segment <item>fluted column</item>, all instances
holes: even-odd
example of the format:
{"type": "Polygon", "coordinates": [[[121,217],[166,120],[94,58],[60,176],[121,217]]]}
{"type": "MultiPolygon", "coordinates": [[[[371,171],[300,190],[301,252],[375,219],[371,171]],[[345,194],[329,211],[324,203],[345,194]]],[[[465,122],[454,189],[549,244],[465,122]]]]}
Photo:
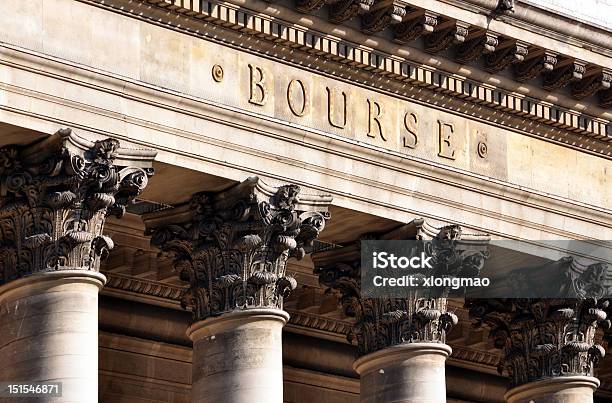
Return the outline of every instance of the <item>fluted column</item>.
{"type": "Polygon", "coordinates": [[[498,370],[509,375],[510,387],[505,396],[506,400],[511,403],[527,403],[532,401],[547,403],[582,403],[593,402],[593,395],[599,384],[599,380],[593,376],[594,369],[605,353],[604,348],[595,342],[596,331],[598,327],[610,328],[605,310],[609,304],[593,298],[577,298],[573,299],[519,299],[473,300],[466,303],[472,317],[476,320],[476,324],[489,327],[495,346],[502,350],[502,358],[498,370]]]}
{"type": "MultiPolygon", "coordinates": [[[[458,320],[454,314],[447,311],[447,298],[423,298],[415,291],[408,292],[405,298],[364,298],[361,294],[360,252],[358,244],[316,254],[313,258],[320,283],[337,292],[346,315],[354,317],[356,323],[348,336],[349,342],[356,342],[360,356],[353,365],[361,378],[361,403],[446,403],[445,362],[452,350],[445,342],[447,332],[458,320]]],[[[421,220],[416,220],[387,234],[368,235],[365,239],[430,241],[435,272],[442,275],[467,271],[477,274],[488,255],[486,248],[488,236],[463,234],[459,226],[433,228],[421,220]],[[465,241],[472,245],[467,248],[465,241]]]]}
{"type": "Polygon", "coordinates": [[[0,380],[18,383],[47,382],[62,382],[62,397],[41,397],[35,401],[72,402],[97,402],[98,322],[98,292],[105,282],[105,277],[98,272],[100,262],[113,246],[112,240],[101,233],[107,215],[122,216],[126,204],[143,190],[152,171],[153,151],[121,149],[117,140],[109,139],[92,142],[78,137],[69,130],[62,130],[42,141],[26,147],[9,146],[0,149],[0,363],[0,380]]]}
{"type": "Polygon", "coordinates": [[[188,281],[190,286],[183,300],[183,306],[192,310],[194,321],[187,333],[193,341],[193,374],[192,401],[216,403],[283,403],[282,356],[282,329],[289,317],[283,309],[283,300],[297,285],[296,279],[286,273],[287,260],[291,257],[301,259],[324,226],[329,216],[327,209],[332,197],[300,194],[300,187],[293,185],[270,187],[254,176],[225,191],[214,193],[201,193],[194,196],[191,203],[166,212],[149,215],[145,221],[152,234],[151,242],[172,259],[183,280],[188,281]]]}

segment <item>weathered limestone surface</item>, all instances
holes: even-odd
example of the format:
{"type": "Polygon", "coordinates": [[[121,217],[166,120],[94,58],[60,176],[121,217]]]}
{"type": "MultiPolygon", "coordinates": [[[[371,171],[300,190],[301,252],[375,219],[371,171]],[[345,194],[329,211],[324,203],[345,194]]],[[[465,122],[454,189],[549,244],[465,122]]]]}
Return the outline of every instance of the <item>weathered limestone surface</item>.
{"type": "MultiPolygon", "coordinates": [[[[191,341],[184,332],[190,325],[190,315],[186,312],[106,296],[103,292],[100,302],[100,329],[102,333],[100,344],[101,398],[126,403],[146,399],[165,403],[174,399],[178,402],[188,402],[191,382],[191,341]]],[[[286,403],[311,403],[325,399],[331,403],[359,403],[359,376],[353,367],[357,352],[354,347],[346,343],[321,339],[316,331],[305,333],[303,327],[288,324],[283,328],[283,359],[284,367],[283,386],[286,403]]],[[[504,402],[503,396],[506,390],[506,379],[499,375],[480,372],[457,366],[451,360],[445,369],[447,397],[466,401],[504,402]]]]}
{"type": "MultiPolygon", "coordinates": [[[[472,106],[464,116],[445,111],[446,100],[436,99],[436,107],[412,100],[414,95],[434,99],[422,88],[419,95],[405,93],[413,84],[393,89],[396,96],[350,84],[244,52],[78,2],[58,0],[43,8],[40,2],[7,2],[2,15],[2,41],[56,57],[51,60],[3,46],[3,58],[12,63],[0,66],[0,76],[5,87],[2,105],[11,105],[13,112],[3,112],[2,118],[10,123],[49,132],[61,121],[81,125],[85,129],[117,133],[136,142],[158,146],[166,151],[160,156],[164,162],[238,181],[249,174],[248,167],[265,167],[264,173],[333,192],[337,205],[405,222],[410,213],[464,223],[502,235],[533,239],[582,236],[598,233],[609,239],[607,210],[587,208],[586,204],[610,205],[608,160],[547,141],[567,135],[549,125],[511,121],[520,132],[487,123],[513,120],[503,111],[472,106]],[[250,64],[261,68],[266,75],[267,100],[264,106],[250,102],[250,64]],[[335,92],[335,121],[340,119],[342,90],[347,96],[347,126],[342,129],[329,124],[326,87],[335,92]],[[294,107],[301,114],[301,89],[298,78],[308,90],[309,112],[300,117],[290,111],[287,98],[288,83],[293,82],[294,107]],[[455,149],[454,160],[439,155],[439,120],[454,126],[442,125],[455,149]],[[379,119],[387,140],[381,138],[376,121],[368,120],[368,113],[376,111],[375,101],[384,111],[379,119]],[[225,79],[217,83],[211,73],[215,63],[223,67],[225,79]],[[72,24],[55,23],[54,15],[73,15],[72,24]],[[403,147],[404,138],[412,146],[414,127],[420,140],[415,148],[403,147]],[[113,27],[101,33],[86,21],[97,21],[99,25],[113,27]],[[76,36],[86,43],[77,53],[72,42],[76,36]],[[479,142],[487,145],[486,157],[478,156],[479,142]],[[408,113],[409,130],[404,125],[405,112],[415,113],[418,123],[408,113]],[[104,51],[108,43],[116,43],[115,52],[104,51]],[[86,65],[89,70],[72,67],[71,62],[86,65]],[[36,94],[38,101],[30,104],[28,94],[36,94]],[[589,181],[581,173],[589,171],[589,181]],[[407,98],[399,100],[402,90],[407,98]],[[36,73],[42,68],[46,75],[36,73]]],[[[597,145],[586,135],[581,140],[597,145]]],[[[258,86],[255,102],[261,102],[258,86]]]]}
{"type": "Polygon", "coordinates": [[[188,332],[194,344],[193,359],[192,400],[197,402],[210,403],[224,402],[241,403],[264,402],[283,402],[283,376],[282,329],[290,316],[285,312],[277,309],[255,309],[246,311],[238,311],[195,323],[188,332]]]}
{"type": "Polygon", "coordinates": [[[523,385],[509,390],[505,395],[507,403],[528,403],[532,402],[545,403],[592,403],[595,390],[599,387],[600,382],[597,378],[585,376],[564,376],[535,382],[523,385]]]}
{"type": "MultiPolygon", "coordinates": [[[[560,127],[535,121],[551,119],[549,106],[573,107],[565,95],[543,93],[526,84],[502,101],[500,93],[476,82],[474,99],[456,100],[447,94],[379,75],[376,66],[365,72],[316,55],[281,47],[246,33],[247,29],[236,32],[166,13],[195,35],[146,21],[126,15],[138,6],[134,1],[123,14],[74,0],[10,1],[3,3],[0,15],[0,121],[49,134],[66,121],[94,135],[109,132],[137,143],[160,146],[165,164],[236,181],[257,169],[261,174],[335,193],[338,206],[402,222],[414,215],[461,223],[515,239],[610,238],[610,163],[595,136],[606,137],[606,123],[569,113],[570,122],[559,122],[560,127]],[[491,108],[492,94],[500,95],[498,109],[491,108]],[[582,125],[593,126],[575,137],[565,127],[582,132],[582,125]],[[204,40],[194,33],[201,28],[212,40],[204,40]],[[222,37],[237,48],[214,41],[222,37]]],[[[18,210],[0,196],[0,300],[0,336],[0,353],[19,364],[0,369],[9,376],[72,368],[86,381],[95,378],[96,368],[83,357],[91,357],[95,331],[86,312],[94,313],[95,295],[105,280],[96,274],[99,261],[113,245],[102,233],[105,211],[118,208],[112,181],[92,182],[73,194],[64,187],[40,204],[30,191],[40,183],[26,178],[52,166],[38,166],[38,153],[30,152],[25,159],[39,167],[30,172],[17,172],[7,181],[9,193],[21,188],[18,210]],[[66,365],[65,345],[44,332],[56,325],[66,337],[79,337],[76,358],[85,364],[66,365]],[[16,224],[20,218],[31,216],[49,228],[16,224]],[[31,325],[33,317],[41,319],[39,333],[31,325]],[[84,191],[87,206],[72,204],[74,196],[82,203],[84,191]],[[33,341],[18,351],[23,339],[33,341]],[[38,354],[42,359],[30,360],[28,354],[38,354]],[[75,323],[88,334],[77,334],[75,323]]],[[[208,216],[196,225],[170,230],[180,256],[178,270],[191,286],[184,303],[194,311],[193,337],[203,361],[193,368],[198,379],[221,377],[219,370],[227,369],[231,376],[215,386],[234,387],[232,397],[237,403],[256,396],[279,402],[283,394],[255,395],[248,391],[279,386],[279,350],[284,296],[297,285],[284,268],[289,252],[304,253],[302,242],[295,233],[301,226],[287,226],[281,231],[255,231],[236,234],[225,226],[229,215],[243,210],[216,200],[226,215],[208,216]],[[212,349],[253,346],[256,340],[266,347],[241,351],[245,360],[221,361],[207,355],[212,349]],[[254,361],[268,365],[274,379],[248,384],[261,376],[248,366],[254,361]],[[260,318],[259,309],[276,310],[272,318],[260,318]],[[250,317],[233,320],[247,311],[250,317]]],[[[411,331],[416,324],[413,310],[395,300],[391,306],[400,313],[383,312],[390,321],[373,332],[355,332],[367,353],[356,365],[376,395],[367,399],[439,399],[418,389],[422,377],[437,379],[446,353],[444,339],[429,340],[429,357],[406,350],[398,361],[390,355],[396,348],[417,346],[411,331]],[[385,329],[399,330],[398,337],[378,344],[371,339],[385,329]],[[394,376],[384,380],[370,365],[386,367],[394,376]]],[[[508,394],[509,401],[588,401],[598,383],[591,376],[594,359],[604,355],[592,339],[592,324],[580,324],[588,344],[562,339],[555,347],[527,335],[535,343],[522,351],[548,359],[568,352],[585,370],[581,377],[541,365],[534,373],[554,378],[521,380],[508,394]]],[[[531,32],[528,39],[545,48],[549,42],[579,58],[607,62],[609,58],[582,45],[531,32]]],[[[484,81],[475,71],[429,56],[418,61],[457,73],[443,85],[462,87],[466,76],[484,81]]],[[[429,326],[445,330],[451,319],[444,302],[419,306],[429,326]]],[[[530,60],[520,76],[526,79],[558,64],[545,57],[530,60]]],[[[455,6],[435,0],[440,12],[452,8],[455,17],[485,20],[485,15],[456,10],[455,6]]],[[[412,70],[426,86],[442,79],[427,66],[412,70]]],[[[596,73],[579,94],[582,98],[606,82],[596,73]]],[[[552,70],[561,77],[582,76],[580,65],[552,70]]],[[[489,86],[515,86],[505,75],[489,75],[489,86]]],[[[516,375],[531,364],[519,353],[510,366],[516,375]]],[[[578,111],[611,117],[586,101],[578,111]]],[[[155,194],[170,204],[175,195],[162,189],[155,194]]],[[[507,354],[520,342],[509,336],[504,341],[507,354]]],[[[379,31],[393,22],[385,18],[385,25],[367,24],[368,31],[379,31]]],[[[463,32],[457,27],[448,27],[438,39],[463,32]]],[[[198,381],[198,394],[208,396],[207,382],[198,381]]],[[[259,225],[243,218],[235,220],[244,228],[259,225]]],[[[519,27],[498,33],[519,37],[519,27]]],[[[369,65],[372,42],[363,41],[369,65]]],[[[113,141],[100,146],[102,153],[112,152],[113,141]]],[[[491,20],[492,31],[502,27],[503,21],[491,20]]],[[[535,327],[552,324],[538,316],[535,327]]],[[[55,185],[71,185],[51,174],[55,185]]],[[[396,47],[380,35],[384,48],[396,47]]],[[[578,322],[566,310],[567,322],[578,322]]],[[[582,38],[590,31],[577,26],[582,38]]],[[[166,335],[168,328],[149,330],[166,335]]],[[[554,86],[566,82],[555,75],[554,86]]]]}
{"type": "Polygon", "coordinates": [[[0,378],[4,382],[62,382],[62,398],[49,397],[36,399],[37,402],[97,402],[98,380],[98,293],[106,281],[102,274],[93,271],[73,270],[44,273],[14,281],[0,287],[0,378]]]}
{"type": "Polygon", "coordinates": [[[277,188],[268,186],[256,177],[252,177],[221,192],[195,194],[189,204],[164,212],[150,214],[144,219],[152,234],[151,243],[160,249],[162,254],[170,258],[181,279],[190,283],[181,304],[192,311],[194,322],[188,333],[194,345],[193,372],[193,399],[197,401],[238,403],[259,402],[279,403],[283,401],[282,354],[282,328],[290,317],[282,310],[284,298],[297,287],[297,281],[285,271],[289,257],[302,259],[329,219],[328,206],[331,201],[331,196],[301,194],[300,186],[284,185],[277,188]]]}
{"type": "Polygon", "coordinates": [[[97,402],[98,366],[98,293],[107,279],[99,271],[100,260],[105,258],[114,245],[112,240],[102,233],[107,215],[122,216],[129,202],[141,193],[153,172],[151,166],[155,152],[151,150],[132,150],[120,148],[117,139],[107,139],[90,142],[67,130],[62,130],[30,146],[9,146],[0,148],[0,341],[0,380],[19,382],[62,382],[62,396],[58,398],[49,396],[36,400],[59,402],[97,402]]]}
{"type": "Polygon", "coordinates": [[[392,402],[397,403],[440,403],[446,401],[446,390],[445,363],[452,350],[449,346],[443,343],[409,343],[390,347],[361,357],[354,364],[355,370],[361,375],[361,403],[368,403],[392,402]]]}
{"type": "MultiPolygon", "coordinates": [[[[446,343],[446,333],[459,321],[455,314],[447,311],[447,297],[443,294],[438,298],[418,296],[414,291],[403,298],[367,298],[362,295],[361,269],[359,247],[356,242],[354,245],[322,252],[314,255],[315,271],[321,284],[336,292],[346,315],[355,317],[355,324],[348,336],[349,341],[356,341],[359,353],[364,355],[355,361],[354,368],[361,376],[361,403],[389,403],[402,402],[431,403],[444,402],[446,398],[445,362],[452,350],[446,343]]],[[[423,242],[427,240],[431,242],[432,263],[438,272],[448,276],[455,276],[462,272],[479,273],[489,255],[487,248],[489,237],[485,234],[470,234],[457,225],[435,228],[420,218],[384,234],[365,234],[364,239],[398,240],[407,239],[423,242]]]]}

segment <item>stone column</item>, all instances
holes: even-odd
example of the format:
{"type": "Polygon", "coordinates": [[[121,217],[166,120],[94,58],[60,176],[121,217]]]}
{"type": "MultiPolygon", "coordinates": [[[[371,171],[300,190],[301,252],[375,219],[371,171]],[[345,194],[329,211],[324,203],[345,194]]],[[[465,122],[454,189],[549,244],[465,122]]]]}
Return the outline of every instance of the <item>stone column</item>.
{"type": "Polygon", "coordinates": [[[593,376],[594,368],[605,354],[605,349],[594,341],[597,327],[610,327],[605,310],[609,303],[592,298],[558,299],[537,299],[506,299],[473,300],[465,302],[477,325],[488,326],[496,347],[502,350],[502,359],[498,368],[500,373],[505,373],[509,376],[510,387],[505,396],[507,401],[513,403],[528,403],[532,401],[547,403],[582,403],[593,402],[593,395],[599,384],[599,380],[593,376]]]}
{"type": "Polygon", "coordinates": [[[101,233],[107,215],[122,216],[126,204],[143,190],[152,171],[153,151],[121,149],[117,140],[109,139],[93,142],[78,137],[69,130],[62,130],[42,141],[26,147],[10,146],[0,149],[0,363],[0,380],[14,382],[62,382],[62,398],[37,398],[36,401],[71,402],[97,401],[98,359],[98,293],[106,278],[98,272],[100,262],[113,246],[112,240],[101,233]]]}
{"type": "Polygon", "coordinates": [[[190,286],[183,299],[183,306],[192,310],[194,322],[187,333],[194,343],[192,399],[197,402],[256,403],[283,403],[282,352],[282,329],[289,317],[283,309],[283,300],[297,285],[296,280],[285,272],[289,257],[302,258],[329,218],[327,209],[332,197],[301,195],[299,186],[291,185],[274,188],[253,177],[225,191],[214,193],[201,193],[194,196],[190,204],[147,216],[144,221],[152,233],[151,242],[172,259],[175,268],[190,286]]]}
{"type": "MultiPolygon", "coordinates": [[[[354,317],[356,323],[348,338],[350,342],[356,342],[360,356],[353,365],[361,377],[361,389],[360,398],[362,403],[446,403],[445,362],[452,349],[445,343],[446,333],[458,320],[454,314],[447,311],[447,298],[424,298],[412,290],[403,298],[364,298],[361,294],[360,253],[358,244],[316,254],[313,258],[320,283],[337,292],[346,315],[354,317]]],[[[435,273],[441,275],[464,272],[478,273],[488,255],[486,248],[488,236],[463,234],[459,226],[433,228],[422,220],[416,220],[387,234],[368,234],[365,239],[396,240],[414,240],[431,242],[435,273]]]]}

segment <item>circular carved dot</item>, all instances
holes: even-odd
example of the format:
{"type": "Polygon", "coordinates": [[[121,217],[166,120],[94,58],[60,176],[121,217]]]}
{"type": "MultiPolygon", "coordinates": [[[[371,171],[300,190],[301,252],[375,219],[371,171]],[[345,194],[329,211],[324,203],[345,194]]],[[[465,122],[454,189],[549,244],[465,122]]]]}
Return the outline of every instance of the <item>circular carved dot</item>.
{"type": "Polygon", "coordinates": [[[482,142],[479,142],[478,145],[477,150],[478,154],[481,158],[485,158],[487,155],[488,151],[486,143],[482,142]]]}
{"type": "Polygon", "coordinates": [[[221,82],[223,79],[224,71],[223,73],[223,68],[219,65],[214,65],[212,69],[212,73],[213,79],[217,82],[221,82]]]}

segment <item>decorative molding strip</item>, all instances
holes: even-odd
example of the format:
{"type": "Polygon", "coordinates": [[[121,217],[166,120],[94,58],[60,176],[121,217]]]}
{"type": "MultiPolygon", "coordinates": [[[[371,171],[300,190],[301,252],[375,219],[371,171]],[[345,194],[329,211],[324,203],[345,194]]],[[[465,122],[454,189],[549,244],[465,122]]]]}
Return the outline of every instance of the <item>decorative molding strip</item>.
{"type": "MultiPolygon", "coordinates": [[[[582,133],[604,142],[612,142],[612,124],[607,120],[571,111],[548,103],[496,88],[490,85],[474,82],[463,77],[439,71],[429,67],[410,62],[402,58],[367,47],[339,39],[330,35],[253,12],[225,3],[221,4],[211,1],[196,2],[169,0],[139,0],[186,16],[204,20],[294,48],[392,78],[401,81],[410,82],[437,91],[517,115],[563,128],[576,133],[582,133]]],[[[171,26],[179,23],[168,20],[165,25],[171,26]]],[[[100,4],[102,0],[89,0],[100,4]]],[[[551,71],[546,68],[538,71],[551,71]]],[[[505,63],[503,69],[510,64],[505,63]]]]}
{"type": "Polygon", "coordinates": [[[144,295],[157,298],[161,298],[170,300],[180,302],[183,294],[187,291],[187,286],[179,286],[131,276],[107,272],[102,272],[107,278],[107,282],[104,288],[111,288],[144,295]]]}
{"type": "Polygon", "coordinates": [[[334,333],[342,336],[346,336],[349,333],[353,326],[351,322],[335,319],[300,311],[292,310],[288,310],[290,314],[290,319],[289,323],[295,325],[326,332],[334,333]]]}
{"type": "Polygon", "coordinates": [[[451,358],[461,361],[465,361],[481,365],[489,366],[493,369],[497,367],[500,359],[500,355],[498,354],[483,350],[477,350],[466,347],[460,346],[450,343],[453,351],[452,352],[451,358]]]}
{"type": "MultiPolygon", "coordinates": [[[[104,289],[109,289],[138,294],[150,297],[165,299],[174,302],[179,303],[187,287],[165,283],[109,272],[102,272],[109,279],[104,289]]],[[[343,341],[353,326],[351,322],[301,311],[289,309],[290,317],[289,325],[305,328],[327,333],[337,334],[343,341]]],[[[492,352],[472,349],[450,343],[453,350],[451,358],[461,361],[483,365],[495,368],[498,364],[501,355],[492,352]]]]}

